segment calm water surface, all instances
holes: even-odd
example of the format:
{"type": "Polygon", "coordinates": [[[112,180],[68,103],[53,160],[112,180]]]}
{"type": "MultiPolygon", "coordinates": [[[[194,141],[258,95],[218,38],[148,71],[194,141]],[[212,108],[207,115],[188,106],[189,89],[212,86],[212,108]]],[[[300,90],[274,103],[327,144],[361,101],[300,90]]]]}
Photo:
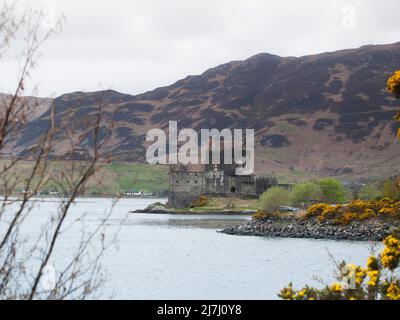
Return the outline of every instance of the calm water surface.
{"type": "MultiPolygon", "coordinates": [[[[334,266],[329,254],[339,260],[363,264],[369,254],[371,247],[367,242],[326,241],[297,239],[276,239],[232,236],[216,233],[222,227],[243,223],[249,218],[241,216],[185,216],[134,214],[129,214],[130,210],[140,209],[156,201],[165,201],[165,199],[123,199],[118,202],[107,225],[107,235],[117,235],[117,244],[108,249],[103,259],[103,265],[108,274],[108,280],[102,290],[101,298],[130,299],[277,299],[276,293],[291,281],[297,287],[307,284],[320,285],[313,279],[316,275],[328,282],[333,280],[334,266]]],[[[94,228],[112,203],[109,199],[80,199],[73,207],[71,213],[71,222],[86,213],[84,228],[89,229],[94,228]]],[[[36,232],[58,205],[55,200],[46,201],[37,203],[24,231],[31,235],[36,232]]],[[[83,224],[77,223],[65,231],[62,241],[57,248],[56,260],[60,263],[70,256],[79,238],[83,224]]]]}

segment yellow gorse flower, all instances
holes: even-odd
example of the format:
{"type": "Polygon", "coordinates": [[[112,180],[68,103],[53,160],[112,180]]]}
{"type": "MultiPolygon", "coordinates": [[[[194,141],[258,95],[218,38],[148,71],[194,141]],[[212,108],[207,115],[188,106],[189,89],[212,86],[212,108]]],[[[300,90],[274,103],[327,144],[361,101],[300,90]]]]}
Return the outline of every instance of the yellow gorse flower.
{"type": "Polygon", "coordinates": [[[321,222],[329,220],[333,221],[338,224],[347,225],[354,221],[363,221],[371,219],[376,219],[388,217],[398,219],[400,219],[400,201],[396,201],[386,198],[376,201],[371,201],[355,200],[346,205],[338,205],[334,206],[322,203],[310,206],[305,217],[310,218],[316,217],[321,222]]]}
{"type": "Polygon", "coordinates": [[[399,263],[400,257],[400,242],[397,238],[393,236],[388,236],[384,241],[385,247],[382,253],[380,258],[381,262],[384,267],[389,269],[392,270],[396,269],[399,263]]]}
{"type": "Polygon", "coordinates": [[[346,266],[349,271],[347,274],[350,278],[354,277],[355,281],[355,284],[358,286],[362,284],[366,276],[366,270],[365,270],[361,267],[354,264],[350,264],[346,266]]]}
{"type": "Polygon", "coordinates": [[[379,263],[378,259],[374,256],[370,256],[367,262],[367,267],[369,271],[372,271],[379,270],[379,263]]]}
{"type": "Polygon", "coordinates": [[[367,271],[367,274],[369,278],[369,282],[368,280],[367,284],[370,287],[374,287],[378,284],[380,272],[376,270],[372,271],[367,271]]]}
{"type": "MultiPolygon", "coordinates": [[[[386,86],[387,91],[388,91],[395,95],[396,98],[400,98],[400,70],[396,71],[395,71],[393,75],[388,79],[387,84],[387,88],[386,86]]],[[[394,118],[396,121],[400,122],[400,112],[398,112],[396,116],[394,118]]],[[[399,129],[397,134],[400,139],[400,129],[399,129]]]]}
{"type": "Polygon", "coordinates": [[[386,89],[397,97],[399,97],[400,95],[400,69],[399,71],[395,71],[395,73],[388,79],[387,83],[387,87],[386,89]]]}
{"type": "Polygon", "coordinates": [[[343,289],[342,285],[338,283],[335,283],[330,286],[330,290],[334,292],[338,292],[338,293],[342,291],[343,289]]]}
{"type": "Polygon", "coordinates": [[[398,284],[399,283],[390,283],[390,285],[388,287],[386,295],[389,300],[400,300],[400,288],[398,284]]]}
{"type": "Polygon", "coordinates": [[[292,284],[288,284],[290,285],[282,290],[281,289],[280,296],[285,300],[294,300],[296,296],[296,292],[293,289],[292,284]]]}
{"type": "MultiPolygon", "coordinates": [[[[379,299],[390,300],[400,300],[400,279],[396,273],[391,273],[388,279],[388,271],[395,271],[399,265],[400,257],[400,239],[393,235],[386,238],[383,243],[385,247],[379,257],[373,256],[369,257],[366,268],[353,264],[346,265],[343,261],[339,268],[346,267],[346,271],[344,271],[338,276],[338,280],[348,281],[349,277],[354,280],[356,284],[356,288],[350,288],[345,284],[335,283],[322,289],[312,288],[307,286],[298,291],[294,290],[291,284],[286,288],[282,290],[279,296],[284,299],[295,300],[371,300],[379,299]]],[[[383,199],[382,202],[390,203],[383,199]]]]}

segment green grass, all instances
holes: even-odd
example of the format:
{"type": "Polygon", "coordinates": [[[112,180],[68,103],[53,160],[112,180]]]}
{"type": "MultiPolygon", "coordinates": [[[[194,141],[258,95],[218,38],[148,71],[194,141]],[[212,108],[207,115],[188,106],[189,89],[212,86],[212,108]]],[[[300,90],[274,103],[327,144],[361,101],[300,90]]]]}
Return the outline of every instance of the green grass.
{"type": "MultiPolygon", "coordinates": [[[[228,210],[229,211],[235,211],[239,212],[245,210],[258,210],[258,200],[252,199],[229,198],[213,197],[208,197],[207,205],[203,207],[192,208],[191,211],[199,213],[210,212],[220,212],[228,210]]],[[[187,211],[187,209],[182,209],[183,211],[187,211]]]]}
{"type": "MultiPolygon", "coordinates": [[[[87,186],[86,195],[114,195],[117,193],[123,193],[129,191],[139,191],[150,192],[160,196],[168,190],[168,166],[155,166],[147,164],[115,162],[109,164],[105,163],[100,163],[98,172],[88,181],[87,186]]],[[[15,188],[15,192],[21,192],[24,188],[24,182],[30,174],[33,162],[25,161],[20,161],[9,175],[9,181],[12,181],[13,177],[18,177],[18,182],[15,188]]],[[[71,167],[72,163],[67,161],[50,161],[48,169],[52,171],[54,176],[59,176],[63,171],[68,175],[71,171],[71,167]]],[[[42,188],[41,192],[45,193],[49,191],[60,190],[55,182],[50,181],[42,188]]],[[[64,180],[63,186],[68,189],[64,180]]],[[[0,164],[5,161],[0,161],[0,164]]],[[[38,181],[38,179],[33,180],[38,181]]]]}
{"type": "Polygon", "coordinates": [[[287,133],[292,133],[296,131],[296,127],[293,126],[287,123],[283,122],[281,123],[279,123],[271,129],[271,132],[278,133],[282,133],[280,134],[287,133]]]}
{"type": "Polygon", "coordinates": [[[116,179],[117,186],[121,193],[130,190],[162,193],[168,189],[168,166],[154,166],[146,164],[132,163],[113,163],[103,166],[104,170],[112,172],[116,176],[117,180],[116,179]]]}

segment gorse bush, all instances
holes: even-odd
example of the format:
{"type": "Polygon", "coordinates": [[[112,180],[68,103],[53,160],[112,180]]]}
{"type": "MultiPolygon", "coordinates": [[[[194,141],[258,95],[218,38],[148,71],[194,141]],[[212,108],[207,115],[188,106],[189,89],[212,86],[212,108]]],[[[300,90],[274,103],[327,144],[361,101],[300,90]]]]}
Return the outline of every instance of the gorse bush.
{"type": "Polygon", "coordinates": [[[256,210],[258,211],[254,214],[253,214],[252,218],[256,220],[261,220],[266,219],[273,216],[277,216],[276,215],[275,213],[271,213],[261,210],[256,210]]]}
{"type": "Polygon", "coordinates": [[[299,290],[294,290],[292,284],[282,290],[278,295],[281,298],[287,300],[400,300],[400,280],[396,272],[399,267],[400,255],[400,239],[396,236],[390,236],[383,241],[385,248],[378,257],[372,255],[368,260],[365,267],[358,266],[353,264],[348,265],[344,262],[338,265],[339,270],[337,278],[340,283],[337,282],[322,289],[318,289],[307,286],[299,290]]]}
{"type": "Polygon", "coordinates": [[[192,208],[198,208],[205,207],[208,203],[208,197],[206,196],[200,196],[197,200],[191,203],[189,207],[192,208]]]}
{"type": "MultiPolygon", "coordinates": [[[[386,89],[391,93],[397,98],[399,99],[400,97],[400,70],[396,71],[395,71],[393,75],[388,79],[386,89]]],[[[394,119],[399,122],[400,122],[400,111],[398,111],[394,119]]],[[[398,137],[400,137],[400,129],[398,129],[398,137]]]]}
{"type": "Polygon", "coordinates": [[[365,221],[371,219],[384,218],[382,219],[400,220],[400,202],[395,201],[388,198],[384,198],[377,201],[371,201],[355,200],[346,205],[331,205],[322,203],[313,205],[309,207],[305,217],[308,218],[316,217],[320,222],[327,221],[332,221],[337,224],[347,225],[354,221],[365,221]]]}
{"type": "Polygon", "coordinates": [[[388,91],[395,95],[396,98],[400,98],[400,70],[396,71],[395,72],[388,80],[387,83],[387,91],[388,91]]]}

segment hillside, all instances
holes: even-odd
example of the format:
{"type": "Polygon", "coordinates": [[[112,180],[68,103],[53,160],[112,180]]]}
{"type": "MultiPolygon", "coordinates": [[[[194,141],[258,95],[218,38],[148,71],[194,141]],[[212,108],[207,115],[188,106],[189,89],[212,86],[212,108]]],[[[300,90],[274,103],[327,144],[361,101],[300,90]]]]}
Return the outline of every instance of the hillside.
{"type": "MultiPolygon", "coordinates": [[[[400,42],[391,45],[365,46],[360,48],[300,57],[283,57],[262,53],[243,61],[235,61],[210,69],[198,76],[190,76],[168,87],[160,88],[135,96],[119,93],[112,90],[92,93],[78,92],[62,95],[53,101],[59,125],[68,114],[80,120],[93,115],[100,100],[105,106],[104,120],[101,135],[111,137],[105,148],[108,154],[121,161],[144,161],[144,134],[151,128],[157,127],[166,128],[169,120],[178,120],[179,127],[204,128],[254,128],[256,132],[256,171],[261,174],[278,173],[296,177],[325,175],[358,178],[375,178],[399,173],[400,147],[395,135],[399,126],[392,119],[400,105],[385,89],[386,80],[393,71],[400,68],[400,42]]],[[[12,154],[29,157],[28,148],[47,127],[50,113],[48,109],[34,118],[15,136],[14,143],[3,155],[12,154]]],[[[60,135],[54,156],[63,159],[63,139],[60,135]]],[[[89,152],[90,141],[74,156],[83,157],[89,152]]],[[[78,136],[80,128],[77,122],[74,133],[78,136]]]]}

